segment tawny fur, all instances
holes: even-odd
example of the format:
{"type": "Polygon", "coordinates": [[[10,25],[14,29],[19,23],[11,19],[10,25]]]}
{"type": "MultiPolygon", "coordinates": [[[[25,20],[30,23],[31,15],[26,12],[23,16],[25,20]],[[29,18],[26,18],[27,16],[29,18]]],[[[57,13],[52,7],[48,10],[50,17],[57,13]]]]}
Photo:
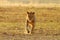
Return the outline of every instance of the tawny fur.
{"type": "Polygon", "coordinates": [[[27,14],[26,21],[27,19],[26,26],[26,32],[30,34],[31,34],[34,28],[35,20],[35,13],[33,12],[27,12],[27,14]]]}

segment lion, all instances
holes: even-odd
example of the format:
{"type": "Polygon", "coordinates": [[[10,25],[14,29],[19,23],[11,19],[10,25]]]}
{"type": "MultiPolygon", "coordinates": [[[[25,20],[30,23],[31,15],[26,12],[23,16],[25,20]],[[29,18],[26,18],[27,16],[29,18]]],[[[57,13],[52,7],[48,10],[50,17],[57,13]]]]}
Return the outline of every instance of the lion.
{"type": "Polygon", "coordinates": [[[26,23],[26,32],[27,34],[31,34],[32,33],[35,26],[35,12],[27,12],[26,23]]]}

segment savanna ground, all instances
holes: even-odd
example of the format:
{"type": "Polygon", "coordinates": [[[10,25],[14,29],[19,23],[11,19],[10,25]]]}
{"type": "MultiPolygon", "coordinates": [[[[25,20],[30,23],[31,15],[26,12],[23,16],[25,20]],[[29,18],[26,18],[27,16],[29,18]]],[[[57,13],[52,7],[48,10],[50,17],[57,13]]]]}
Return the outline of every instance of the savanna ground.
{"type": "Polygon", "coordinates": [[[3,8],[5,7],[0,7],[0,40],[60,40],[60,7],[55,7],[49,8],[43,7],[39,8],[31,7],[24,7],[18,6],[20,7],[9,7],[3,8]],[[32,35],[28,35],[24,34],[24,30],[26,25],[26,19],[27,11],[31,11],[35,12],[36,21],[35,24],[34,33],[33,31],[32,35]]]}

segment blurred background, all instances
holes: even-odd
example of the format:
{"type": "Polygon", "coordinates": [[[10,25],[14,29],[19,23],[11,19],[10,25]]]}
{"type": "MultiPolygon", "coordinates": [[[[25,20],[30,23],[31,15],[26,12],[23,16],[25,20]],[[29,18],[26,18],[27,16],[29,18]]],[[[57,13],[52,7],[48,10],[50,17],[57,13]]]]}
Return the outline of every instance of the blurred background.
{"type": "Polygon", "coordinates": [[[52,4],[56,5],[60,5],[60,0],[0,0],[0,6],[13,6],[18,5],[16,6],[21,5],[25,5],[23,6],[30,5],[38,5],[42,4],[47,5],[47,4],[54,5],[52,4]]]}

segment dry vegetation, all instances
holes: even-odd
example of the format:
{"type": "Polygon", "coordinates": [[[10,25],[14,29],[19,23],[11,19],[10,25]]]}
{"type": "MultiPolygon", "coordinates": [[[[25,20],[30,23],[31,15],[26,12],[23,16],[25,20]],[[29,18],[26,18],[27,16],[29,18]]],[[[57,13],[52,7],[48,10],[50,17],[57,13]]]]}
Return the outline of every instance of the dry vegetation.
{"type": "Polygon", "coordinates": [[[14,7],[6,8],[2,7],[4,8],[0,7],[0,33],[11,35],[16,35],[17,34],[24,33],[24,29],[26,25],[26,12],[29,11],[33,11],[37,14],[35,14],[36,18],[36,24],[35,22],[36,25],[35,26],[34,33],[47,34],[53,34],[57,35],[58,34],[59,36],[60,32],[60,7],[46,8],[45,7],[41,8],[27,7],[14,7]]]}

